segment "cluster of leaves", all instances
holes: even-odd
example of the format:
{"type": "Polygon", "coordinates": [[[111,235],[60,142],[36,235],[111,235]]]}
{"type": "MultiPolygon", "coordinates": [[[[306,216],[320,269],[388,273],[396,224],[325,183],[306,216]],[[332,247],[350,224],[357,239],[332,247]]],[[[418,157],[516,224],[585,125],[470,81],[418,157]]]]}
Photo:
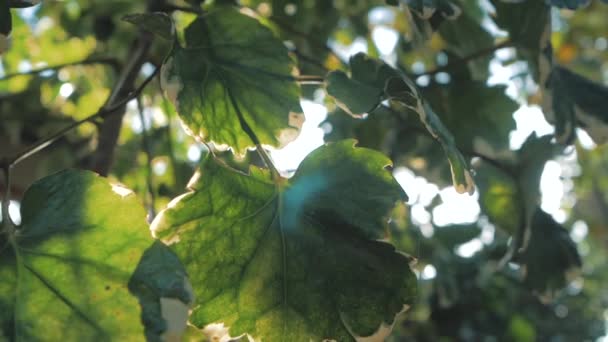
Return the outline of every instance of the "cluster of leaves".
{"type": "MultiPolygon", "coordinates": [[[[62,67],[47,69],[51,75],[6,77],[0,88],[12,96],[0,103],[2,122],[14,122],[19,128],[0,127],[12,145],[27,149],[0,160],[7,179],[2,213],[7,213],[10,187],[27,186],[29,179],[9,180],[25,159],[54,140],[55,124],[67,124],[78,131],[62,134],[53,151],[65,151],[65,162],[86,166],[91,133],[110,117],[101,97],[116,101],[115,94],[89,80],[93,74],[107,84],[124,82],[124,75],[109,74],[103,65],[129,68],[114,59],[99,58],[99,51],[116,48],[118,57],[128,58],[134,26],[157,38],[148,52],[148,61],[160,67],[160,86],[137,90],[125,98],[139,97],[140,135],[123,126],[121,146],[112,175],[133,188],[149,206],[147,215],[134,194],[89,171],[67,170],[38,180],[22,195],[20,225],[3,215],[0,307],[0,331],[8,340],[83,340],[200,338],[205,326],[222,321],[233,335],[272,341],[387,339],[399,316],[414,303],[416,297],[429,299],[430,319],[419,319],[419,309],[399,329],[400,338],[422,340],[450,336],[472,341],[491,336],[519,340],[552,337],[553,322],[535,329],[532,323],[552,311],[542,301],[567,286],[582,260],[567,230],[539,207],[539,181],[544,165],[575,141],[577,126],[587,131],[597,144],[605,143],[608,118],[602,104],[608,100],[608,88],[558,64],[550,38],[550,5],[532,0],[517,3],[495,2],[493,15],[473,1],[271,1],[191,1],[184,7],[156,1],[95,9],[86,2],[72,1],[69,12],[48,3],[38,13],[59,23],[37,34],[10,9],[34,4],[25,0],[0,3],[1,45],[12,30],[13,48],[2,58],[3,69],[16,72],[21,62],[70,63],[84,57],[88,68],[66,76],[62,67]],[[478,192],[483,215],[504,234],[472,259],[458,257],[453,250],[480,235],[479,225],[436,228],[432,239],[425,239],[395,204],[409,200],[389,169],[392,159],[397,166],[408,166],[441,186],[450,184],[461,194],[478,192]],[[514,60],[527,62],[526,77],[538,84],[544,114],[556,127],[555,137],[531,135],[517,151],[509,150],[509,133],[516,127],[512,115],[518,106],[501,85],[488,85],[488,69],[494,50],[514,47],[514,60]],[[325,104],[336,109],[326,120],[333,130],[325,137],[330,142],[308,155],[289,179],[276,170],[268,152],[295,140],[304,124],[300,98],[314,98],[317,88],[329,95],[325,104]],[[373,51],[353,55],[346,64],[326,43],[371,35],[366,16],[377,5],[404,20],[393,23],[400,33],[395,63],[387,64],[373,51]],[[384,240],[388,237],[401,249],[415,254],[414,245],[424,239],[429,255],[418,255],[422,264],[435,264],[439,273],[431,288],[419,285],[410,266],[414,259],[384,240]],[[74,37],[54,44],[76,52],[68,60],[45,50],[44,34],[74,37]],[[170,123],[147,123],[145,108],[160,107],[170,123]],[[491,20],[509,35],[505,40],[486,31],[483,20],[491,20]],[[195,141],[206,145],[202,158],[186,158],[195,141]],[[302,88],[309,75],[328,71],[322,82],[302,88]],[[14,117],[15,103],[29,103],[26,117],[14,117]],[[74,95],[59,95],[67,79],[78,87],[74,95]],[[434,69],[423,74],[408,67],[416,61],[434,69]],[[179,195],[192,171],[187,193],[179,195]],[[34,120],[50,127],[24,125],[34,120]],[[179,118],[185,130],[171,126],[179,118]],[[517,264],[516,271],[505,266],[509,261],[517,264]],[[466,316],[474,306],[477,316],[466,316]],[[530,308],[513,316],[525,304],[530,308]]],[[[582,333],[568,326],[567,337],[601,335],[596,315],[584,313],[590,328],[582,333]]],[[[584,3],[551,1],[552,6],[575,8],[584,3]]],[[[47,171],[62,168],[54,157],[47,171]]],[[[570,307],[582,313],[585,299],[570,307]]]]}

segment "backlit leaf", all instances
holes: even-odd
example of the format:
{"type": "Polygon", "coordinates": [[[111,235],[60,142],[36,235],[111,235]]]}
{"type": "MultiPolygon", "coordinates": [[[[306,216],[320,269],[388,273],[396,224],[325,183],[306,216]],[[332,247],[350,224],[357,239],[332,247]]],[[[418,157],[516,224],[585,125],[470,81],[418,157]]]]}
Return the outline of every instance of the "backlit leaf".
{"type": "Polygon", "coordinates": [[[396,202],[407,198],[386,167],[391,162],[379,152],[361,148],[354,148],[352,139],[323,146],[311,153],[302,163],[295,176],[278,187],[270,181],[268,172],[254,168],[245,174],[226,168],[210,157],[203,162],[199,174],[190,183],[191,192],[179,197],[157,216],[152,225],[155,235],[170,243],[188,270],[194,287],[196,300],[191,322],[200,328],[208,324],[222,322],[229,328],[232,336],[248,333],[257,339],[272,341],[319,341],[325,339],[352,341],[354,336],[387,336],[396,316],[413,300],[417,281],[408,266],[410,258],[396,251],[392,245],[375,239],[382,238],[387,214],[396,202]]]}
{"type": "Polygon", "coordinates": [[[3,248],[0,269],[3,281],[0,290],[0,327],[4,336],[17,341],[41,341],[144,340],[144,328],[140,321],[140,308],[135,297],[129,292],[127,285],[134,270],[145,249],[152,243],[145,220],[145,212],[134,195],[124,188],[110,186],[107,181],[91,172],[69,170],[45,178],[32,185],[25,195],[21,204],[22,223],[14,232],[8,231],[9,246],[3,248]]]}
{"type": "Polygon", "coordinates": [[[162,67],[161,82],[165,93],[174,104],[181,118],[193,136],[223,148],[231,148],[236,153],[241,155],[258,143],[278,148],[295,139],[304,120],[299,102],[299,88],[292,73],[295,66],[282,42],[267,28],[254,19],[231,8],[218,8],[193,21],[185,30],[185,47],[176,46],[162,67]]]}

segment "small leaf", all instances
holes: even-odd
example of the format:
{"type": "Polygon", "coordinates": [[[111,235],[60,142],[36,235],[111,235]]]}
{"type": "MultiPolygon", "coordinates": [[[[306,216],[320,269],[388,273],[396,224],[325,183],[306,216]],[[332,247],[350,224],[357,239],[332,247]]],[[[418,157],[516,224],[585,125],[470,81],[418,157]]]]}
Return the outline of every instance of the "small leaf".
{"type": "Polygon", "coordinates": [[[153,13],[146,13],[130,14],[123,17],[122,19],[141,28],[142,29],[153,33],[166,40],[172,41],[175,37],[175,28],[172,20],[166,13],[158,12],[153,13]]]}
{"type": "Polygon", "coordinates": [[[296,138],[304,119],[299,102],[299,88],[292,73],[296,65],[288,56],[286,47],[272,32],[255,19],[240,13],[234,9],[222,7],[194,20],[185,31],[186,47],[176,47],[162,66],[161,85],[168,97],[174,104],[182,120],[188,128],[190,134],[224,149],[230,148],[237,154],[241,155],[258,144],[276,147],[281,147],[296,138]]]}
{"type": "Polygon", "coordinates": [[[382,62],[371,59],[361,53],[350,58],[351,74],[350,79],[340,72],[330,74],[327,89],[328,93],[344,106],[353,106],[354,108],[347,108],[352,114],[359,114],[372,110],[385,100],[397,101],[418,114],[422,122],[431,135],[441,144],[450,163],[453,185],[459,193],[473,193],[475,188],[473,180],[468,169],[466,161],[456,146],[452,135],[445,127],[439,118],[428,105],[424,103],[415,85],[404,75],[382,62]],[[352,95],[357,87],[362,87],[362,90],[358,90],[352,95]]]}
{"type": "Polygon", "coordinates": [[[0,264],[0,273],[3,279],[0,289],[0,322],[4,335],[18,341],[46,340],[79,341],[106,340],[143,340],[143,327],[139,320],[140,311],[136,298],[127,291],[127,283],[145,249],[152,243],[145,220],[145,212],[134,195],[122,188],[114,188],[104,179],[91,172],[67,170],[45,178],[33,184],[26,193],[21,204],[22,225],[10,234],[10,248],[3,249],[0,264]]]}
{"type": "Polygon", "coordinates": [[[439,117],[428,104],[424,103],[417,90],[410,79],[402,78],[393,78],[388,80],[385,89],[386,95],[393,100],[401,102],[413,111],[417,113],[428,131],[441,145],[449,161],[453,184],[457,193],[466,193],[473,194],[475,190],[475,185],[463,155],[459,152],[452,135],[444,125],[439,117]]]}
{"type": "Polygon", "coordinates": [[[196,300],[190,321],[200,328],[211,323],[224,323],[233,337],[247,332],[257,339],[272,341],[302,341],[332,339],[339,341],[353,341],[355,336],[367,336],[387,333],[394,322],[394,317],[413,301],[417,281],[408,266],[410,258],[396,251],[392,245],[375,240],[383,236],[389,212],[396,202],[407,198],[386,167],[391,161],[376,151],[353,147],[353,140],[323,146],[311,153],[304,161],[294,177],[279,187],[269,181],[269,173],[253,167],[248,175],[229,169],[209,157],[204,161],[198,174],[191,182],[191,192],[177,198],[151,223],[155,235],[170,243],[187,268],[195,289],[196,300]]]}
{"type": "Polygon", "coordinates": [[[557,290],[566,286],[573,276],[581,268],[581,260],[575,244],[571,239],[567,230],[558,223],[548,214],[537,207],[532,220],[531,233],[528,245],[525,251],[522,253],[520,261],[525,267],[525,284],[531,288],[546,296],[552,296],[557,290]]]}

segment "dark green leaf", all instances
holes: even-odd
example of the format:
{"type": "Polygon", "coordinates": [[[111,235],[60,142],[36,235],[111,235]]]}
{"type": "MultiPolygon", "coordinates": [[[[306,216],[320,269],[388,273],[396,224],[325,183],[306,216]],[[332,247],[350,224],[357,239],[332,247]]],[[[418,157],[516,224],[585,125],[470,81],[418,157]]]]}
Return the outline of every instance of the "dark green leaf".
{"type": "Polygon", "coordinates": [[[175,254],[161,242],[157,241],[146,250],[129,282],[129,290],[138,297],[142,310],[141,318],[145,326],[145,333],[147,341],[168,341],[179,340],[186,328],[185,322],[188,318],[189,304],[193,303],[192,290],[185,269],[175,254]]]}
{"type": "Polygon", "coordinates": [[[381,61],[369,58],[367,55],[360,53],[352,56],[349,63],[351,71],[350,79],[343,71],[334,71],[329,73],[326,78],[326,84],[327,92],[335,98],[344,110],[353,115],[358,115],[371,112],[378,106],[383,98],[384,87],[387,79],[391,77],[398,77],[399,73],[381,61]]]}
{"type": "Polygon", "coordinates": [[[161,79],[164,91],[174,104],[181,118],[193,136],[224,148],[232,148],[234,152],[241,155],[257,144],[280,147],[295,139],[304,120],[299,103],[299,88],[292,74],[295,66],[282,42],[273,35],[271,31],[256,20],[231,8],[219,8],[211,11],[203,17],[198,18],[188,26],[185,33],[186,47],[176,47],[163,65],[161,79]]]}
{"type": "Polygon", "coordinates": [[[572,280],[573,276],[581,268],[581,260],[575,244],[571,239],[567,230],[558,223],[548,214],[537,208],[532,219],[530,240],[526,249],[522,254],[520,262],[525,266],[525,284],[535,290],[544,295],[552,295],[555,291],[564,287],[572,280]]]}
{"type": "Polygon", "coordinates": [[[248,333],[259,339],[271,341],[301,341],[331,339],[342,341],[353,340],[353,336],[387,335],[395,316],[414,299],[416,280],[408,266],[409,258],[395,250],[390,244],[375,240],[382,237],[387,215],[396,201],[405,200],[405,194],[386,167],[391,162],[380,153],[362,148],[354,148],[352,139],[320,147],[305,159],[294,177],[278,187],[270,181],[268,172],[253,168],[248,175],[229,169],[208,157],[201,167],[200,174],[191,181],[191,192],[179,197],[155,219],[152,225],[155,235],[170,243],[185,264],[195,288],[196,305],[190,321],[200,327],[213,322],[222,322],[230,327],[232,336],[248,333]]]}
{"type": "Polygon", "coordinates": [[[453,185],[458,193],[467,193],[472,194],[475,190],[475,185],[464,157],[458,149],[451,133],[444,125],[439,117],[427,103],[423,102],[418,91],[411,80],[403,77],[401,79],[397,78],[392,78],[387,81],[385,90],[386,94],[391,100],[400,102],[416,113],[428,131],[441,145],[449,161],[453,185]]]}
{"type": "Polygon", "coordinates": [[[571,143],[575,137],[575,128],[579,126],[587,131],[596,143],[605,143],[608,139],[608,88],[603,85],[593,82],[563,67],[555,66],[550,75],[549,83],[550,89],[546,89],[544,95],[544,113],[556,124],[556,138],[563,143],[571,143]]]}
{"type": "Polygon", "coordinates": [[[158,12],[153,13],[148,13],[130,14],[123,17],[123,20],[135,25],[160,37],[166,40],[173,40],[175,36],[175,28],[172,20],[166,13],[158,12]]]}
{"type": "Polygon", "coordinates": [[[434,84],[423,89],[423,93],[426,99],[437,111],[442,121],[453,135],[457,144],[466,153],[478,152],[490,155],[509,150],[509,133],[516,128],[513,113],[519,108],[518,104],[506,95],[504,86],[487,86],[485,81],[475,81],[459,76],[446,85],[434,84]]]}
{"type": "Polygon", "coordinates": [[[351,70],[351,79],[347,78],[345,74],[339,72],[328,75],[329,81],[327,89],[328,93],[345,106],[351,105],[356,108],[349,108],[351,113],[361,113],[373,110],[381,101],[390,100],[398,102],[410,110],[416,113],[430,134],[441,144],[450,163],[453,184],[459,193],[474,193],[474,184],[465,160],[455,145],[454,138],[428,104],[423,101],[418,90],[410,79],[382,62],[372,60],[361,53],[350,58],[351,70]],[[363,88],[353,93],[357,87],[363,88]]]}
{"type": "Polygon", "coordinates": [[[13,232],[9,231],[10,248],[4,249],[0,265],[0,273],[4,276],[0,293],[1,325],[4,335],[18,341],[47,340],[81,341],[104,340],[143,340],[144,328],[140,321],[140,309],[136,298],[130,294],[127,288],[128,281],[144,251],[152,242],[145,219],[145,212],[134,195],[124,188],[110,186],[106,180],[91,172],[69,170],[45,178],[32,185],[26,193],[21,204],[22,225],[13,232]]]}

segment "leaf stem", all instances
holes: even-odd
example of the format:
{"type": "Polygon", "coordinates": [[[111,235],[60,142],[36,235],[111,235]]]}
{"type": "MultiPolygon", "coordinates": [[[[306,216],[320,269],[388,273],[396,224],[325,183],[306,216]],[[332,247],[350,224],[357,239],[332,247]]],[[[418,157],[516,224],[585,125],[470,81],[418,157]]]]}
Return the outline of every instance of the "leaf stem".
{"type": "Polygon", "coordinates": [[[116,59],[112,57],[92,57],[79,61],[64,63],[52,66],[48,66],[23,72],[9,73],[4,75],[0,77],[0,81],[9,79],[15,77],[19,76],[34,75],[49,71],[56,71],[62,69],[66,67],[74,66],[89,65],[98,64],[107,65],[111,66],[114,70],[118,70],[120,67],[120,62],[116,59]]]}
{"type": "Polygon", "coordinates": [[[116,113],[116,110],[131,100],[137,97],[153,78],[157,75],[159,68],[156,68],[154,72],[135,90],[131,92],[122,99],[109,106],[105,106],[101,108],[95,113],[81,120],[74,122],[61,130],[43,139],[23,150],[7,160],[6,162],[9,166],[13,166],[46,148],[68,132],[84,123],[93,121],[98,118],[106,117],[110,114],[116,113]]]}
{"type": "Polygon", "coordinates": [[[414,75],[414,77],[425,76],[432,76],[438,73],[447,71],[457,66],[468,63],[468,62],[492,53],[503,48],[511,47],[516,44],[510,40],[506,40],[500,43],[477,51],[469,55],[463,57],[455,61],[426,72],[414,75]]]}

